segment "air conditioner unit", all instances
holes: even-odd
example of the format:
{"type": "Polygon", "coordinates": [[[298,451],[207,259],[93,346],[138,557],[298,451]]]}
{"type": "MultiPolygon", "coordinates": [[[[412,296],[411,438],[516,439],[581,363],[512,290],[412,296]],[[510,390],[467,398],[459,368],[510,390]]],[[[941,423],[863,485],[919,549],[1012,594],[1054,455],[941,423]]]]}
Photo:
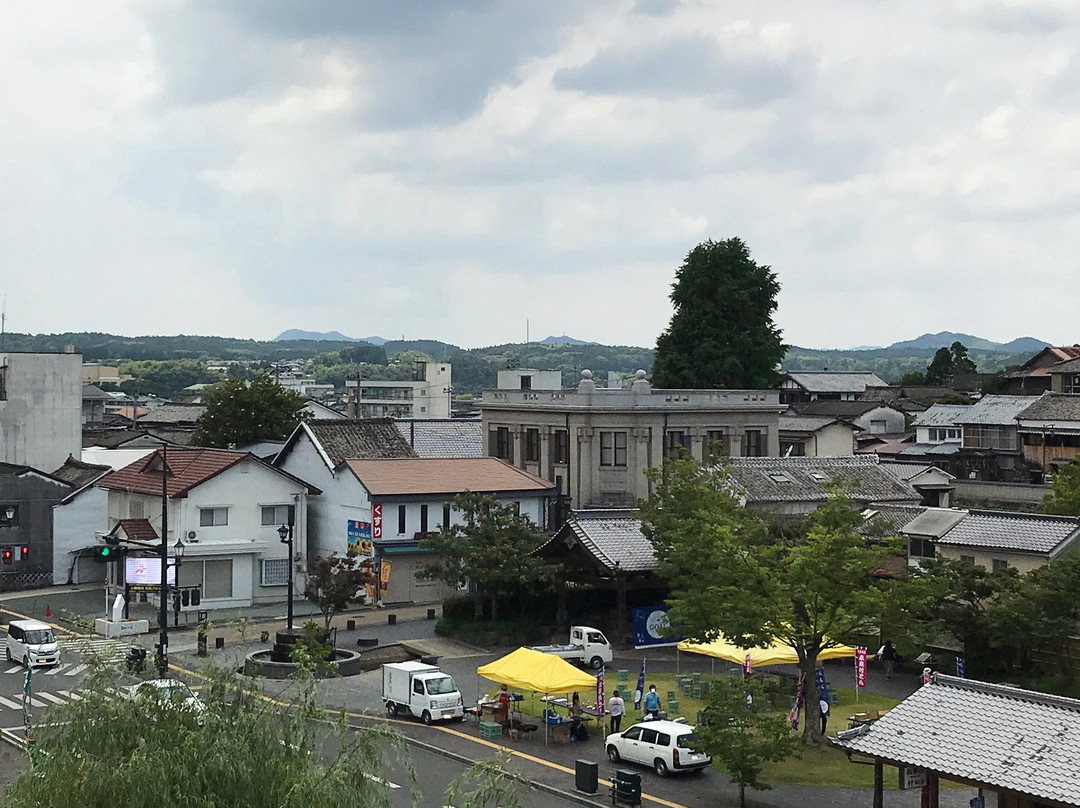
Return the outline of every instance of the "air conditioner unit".
{"type": "Polygon", "coordinates": [[[187,533],[187,540],[194,542],[198,541],[198,533],[194,530],[189,530],[187,533]]]}

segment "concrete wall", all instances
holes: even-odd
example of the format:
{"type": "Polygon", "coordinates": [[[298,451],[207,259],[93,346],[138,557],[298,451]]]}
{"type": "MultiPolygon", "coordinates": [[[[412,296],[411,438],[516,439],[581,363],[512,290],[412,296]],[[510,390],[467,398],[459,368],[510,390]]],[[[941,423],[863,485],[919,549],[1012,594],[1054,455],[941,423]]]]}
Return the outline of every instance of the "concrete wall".
{"type": "Polygon", "coordinates": [[[1007,510],[1009,505],[1020,506],[1026,510],[1032,510],[1031,506],[1041,507],[1044,495],[1050,493],[1052,489],[1047,485],[1014,484],[984,481],[968,480],[958,478],[952,483],[954,487],[953,502],[1000,505],[1007,510]]]}
{"type": "Polygon", "coordinates": [[[0,461],[14,465],[25,465],[49,473],[59,468],[70,455],[78,457],[81,449],[82,363],[80,354],[48,354],[0,352],[0,366],[6,398],[0,399],[0,461]]]}
{"type": "Polygon", "coordinates": [[[68,583],[78,584],[105,581],[105,565],[97,563],[90,557],[78,558],[74,552],[97,545],[97,534],[107,531],[108,494],[103,488],[87,488],[67,502],[53,507],[53,584],[60,585],[68,583]]]}
{"type": "Polygon", "coordinates": [[[938,554],[943,558],[959,561],[961,556],[974,557],[974,563],[989,570],[993,569],[994,559],[1007,561],[1008,565],[1022,574],[1045,565],[1048,561],[1045,557],[1031,554],[1010,552],[1005,550],[973,547],[962,547],[937,544],[938,554]]]}

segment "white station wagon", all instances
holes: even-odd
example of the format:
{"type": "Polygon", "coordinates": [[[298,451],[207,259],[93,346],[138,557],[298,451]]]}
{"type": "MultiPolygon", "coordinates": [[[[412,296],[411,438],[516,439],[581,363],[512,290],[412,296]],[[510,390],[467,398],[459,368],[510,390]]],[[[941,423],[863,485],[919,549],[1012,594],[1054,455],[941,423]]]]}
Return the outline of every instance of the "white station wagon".
{"type": "Polygon", "coordinates": [[[699,772],[711,764],[711,757],[693,748],[698,741],[693,726],[681,722],[664,720],[654,720],[637,723],[622,732],[608,735],[605,742],[608,757],[614,764],[623,760],[652,767],[658,775],[664,776],[671,772],[688,771],[699,772]]]}

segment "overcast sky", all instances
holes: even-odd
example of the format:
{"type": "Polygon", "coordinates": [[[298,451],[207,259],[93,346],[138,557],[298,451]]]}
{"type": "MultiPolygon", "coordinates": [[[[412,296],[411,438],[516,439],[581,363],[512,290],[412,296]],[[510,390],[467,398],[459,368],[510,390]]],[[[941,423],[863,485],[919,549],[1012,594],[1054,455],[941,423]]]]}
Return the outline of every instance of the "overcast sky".
{"type": "Polygon", "coordinates": [[[713,2],[665,0],[323,0],[40,0],[6,5],[0,33],[0,291],[6,296],[7,330],[19,332],[101,331],[126,335],[187,333],[268,339],[289,328],[391,338],[432,338],[471,347],[526,340],[563,333],[604,343],[650,346],[669,320],[673,272],[692,247],[705,239],[744,238],[758,262],[772,266],[783,286],[776,318],[786,342],[812,348],[883,344],[947,329],[1001,341],[1028,335],[1065,345],[1079,341],[1080,161],[1080,3],[1031,0],[713,2]]]}

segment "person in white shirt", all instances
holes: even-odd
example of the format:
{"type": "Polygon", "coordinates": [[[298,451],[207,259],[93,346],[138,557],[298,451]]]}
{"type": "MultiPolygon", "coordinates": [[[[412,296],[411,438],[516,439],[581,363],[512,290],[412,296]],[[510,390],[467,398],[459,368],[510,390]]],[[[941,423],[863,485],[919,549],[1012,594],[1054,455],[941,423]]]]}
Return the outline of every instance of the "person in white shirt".
{"type": "Polygon", "coordinates": [[[618,690],[616,689],[609,701],[609,712],[611,719],[611,730],[614,734],[620,731],[622,717],[625,713],[625,703],[618,690]]]}

